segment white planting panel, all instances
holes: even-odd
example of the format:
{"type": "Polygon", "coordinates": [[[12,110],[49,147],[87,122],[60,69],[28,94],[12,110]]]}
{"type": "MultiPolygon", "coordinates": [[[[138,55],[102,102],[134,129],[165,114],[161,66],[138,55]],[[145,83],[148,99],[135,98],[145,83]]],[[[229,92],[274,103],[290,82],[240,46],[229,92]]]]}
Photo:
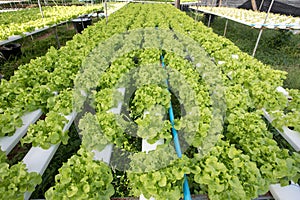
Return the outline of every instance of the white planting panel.
{"type": "Polygon", "coordinates": [[[100,152],[96,150],[91,151],[94,153],[94,160],[97,160],[102,161],[108,164],[110,163],[111,156],[112,152],[113,145],[111,144],[109,144],[100,152]]]}
{"type": "Polygon", "coordinates": [[[162,139],[158,140],[153,144],[149,144],[146,139],[143,139],[142,142],[142,151],[148,153],[148,152],[156,149],[158,145],[164,144],[164,140],[162,139]]]}
{"type": "Polygon", "coordinates": [[[281,187],[280,184],[274,184],[270,186],[270,191],[275,199],[276,200],[299,200],[300,198],[300,188],[298,184],[292,184],[287,186],[281,187]]]}
{"type": "Polygon", "coordinates": [[[21,117],[23,122],[23,126],[19,128],[17,128],[15,133],[11,136],[7,136],[3,137],[0,138],[0,142],[1,150],[6,152],[6,155],[9,154],[9,153],[26,133],[29,126],[37,121],[42,114],[41,108],[37,110],[29,113],[21,117]]]}
{"type": "MultiPolygon", "coordinates": [[[[148,143],[147,140],[148,139],[143,139],[142,142],[142,151],[148,153],[150,151],[152,151],[156,149],[158,145],[164,144],[164,140],[162,139],[158,140],[153,144],[148,143]]],[[[140,196],[139,200],[155,200],[152,196],[150,199],[146,199],[143,194],[141,195],[140,196]]],[[[144,114],[144,116],[150,113],[147,111],[145,111],[144,114]]]]}
{"type": "MultiPolygon", "coordinates": [[[[48,149],[43,149],[40,147],[32,147],[30,150],[23,159],[23,161],[26,165],[28,172],[36,172],[42,175],[48,166],[51,160],[54,155],[60,144],[61,143],[54,145],[53,145],[48,149]]],[[[64,117],[70,121],[64,126],[63,130],[64,132],[68,130],[73,122],[75,118],[77,113],[73,112],[69,115],[64,117]]],[[[24,200],[28,200],[30,197],[32,193],[28,192],[27,191],[24,195],[24,200]]]]}
{"type": "Polygon", "coordinates": [[[139,199],[140,200],[155,200],[152,196],[150,199],[146,199],[143,194],[142,194],[139,199]]]}
{"type": "MultiPolygon", "coordinates": [[[[280,134],[287,140],[287,141],[297,152],[300,151],[300,133],[296,131],[294,131],[290,129],[289,128],[284,126],[283,129],[283,133],[280,134]]],[[[299,198],[300,200],[300,195],[299,198]]]]}
{"type": "MultiPolygon", "coordinates": [[[[283,132],[276,129],[282,136],[295,150],[295,151],[299,152],[300,150],[300,133],[292,130],[287,127],[283,126],[283,128],[282,126],[283,132]]],[[[287,99],[291,99],[288,92],[282,87],[277,87],[276,90],[284,95],[287,99]]],[[[263,108],[262,110],[263,110],[265,118],[266,118],[271,124],[273,120],[267,111],[263,108]]],[[[299,198],[300,200],[300,197],[299,198]]]]}
{"type": "MultiPolygon", "coordinates": [[[[108,164],[110,163],[111,156],[113,147],[113,144],[109,144],[100,152],[96,150],[92,150],[92,151],[94,154],[94,160],[101,160],[108,164]]],[[[111,110],[107,111],[115,114],[119,114],[121,113],[122,103],[124,101],[119,101],[118,104],[119,105],[115,108],[109,109],[111,110]]],[[[125,88],[119,88],[117,89],[124,97],[125,93],[125,88]]]]}
{"type": "MultiPolygon", "coordinates": [[[[300,151],[300,133],[295,131],[291,130],[288,128],[284,126],[283,128],[282,126],[283,132],[277,129],[276,129],[282,136],[297,152],[300,151]]],[[[266,110],[264,109],[263,108],[264,115],[267,120],[271,123],[273,120],[266,110]]]]}

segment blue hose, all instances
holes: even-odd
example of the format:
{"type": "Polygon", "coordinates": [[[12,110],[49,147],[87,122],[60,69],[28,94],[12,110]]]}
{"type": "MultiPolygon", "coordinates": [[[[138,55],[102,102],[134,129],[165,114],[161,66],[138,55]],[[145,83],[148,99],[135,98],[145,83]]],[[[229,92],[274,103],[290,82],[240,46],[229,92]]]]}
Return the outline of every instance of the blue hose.
{"type": "MultiPolygon", "coordinates": [[[[174,119],[174,115],[172,105],[172,104],[170,101],[169,114],[170,122],[172,126],[172,131],[173,139],[175,147],[176,152],[178,157],[181,158],[182,158],[182,156],[180,144],[177,131],[175,128],[174,119]]],[[[191,196],[189,187],[188,180],[186,174],[184,174],[184,181],[183,186],[184,200],[191,200],[191,196]]],[[[162,55],[161,58],[162,67],[165,69],[164,57],[162,55]]],[[[166,80],[166,83],[169,91],[168,83],[168,80],[166,80]]]]}

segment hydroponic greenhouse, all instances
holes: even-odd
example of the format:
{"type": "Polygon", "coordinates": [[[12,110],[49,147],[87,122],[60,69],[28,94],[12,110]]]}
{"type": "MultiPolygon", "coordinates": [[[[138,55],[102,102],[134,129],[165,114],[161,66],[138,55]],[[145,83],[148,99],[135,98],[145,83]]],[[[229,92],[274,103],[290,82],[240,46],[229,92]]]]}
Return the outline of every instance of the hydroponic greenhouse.
{"type": "Polygon", "coordinates": [[[71,0],[53,1],[17,0],[0,0],[0,200],[30,199],[65,200],[180,200],[300,200],[300,4],[299,0],[205,0],[192,2],[184,0],[123,1],[71,0]]]}

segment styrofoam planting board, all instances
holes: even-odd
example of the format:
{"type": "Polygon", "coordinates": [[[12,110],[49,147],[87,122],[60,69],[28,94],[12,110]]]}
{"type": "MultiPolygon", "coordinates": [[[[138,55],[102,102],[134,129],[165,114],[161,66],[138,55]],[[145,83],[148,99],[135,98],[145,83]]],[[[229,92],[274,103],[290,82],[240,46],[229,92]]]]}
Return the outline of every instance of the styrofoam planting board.
{"type": "MultiPolygon", "coordinates": [[[[42,175],[46,169],[60,144],[59,142],[59,144],[51,145],[49,149],[43,149],[40,147],[32,147],[23,159],[23,163],[26,165],[28,173],[29,172],[36,172],[42,175]]],[[[75,118],[77,113],[73,112],[69,115],[64,117],[70,121],[64,126],[63,130],[64,132],[68,130],[73,122],[75,118]]],[[[27,191],[24,195],[24,200],[28,200],[30,197],[32,193],[27,191]]]]}
{"type": "Polygon", "coordinates": [[[143,194],[141,194],[139,200],[156,200],[152,197],[149,199],[145,198],[143,194]]]}
{"type": "MultiPolygon", "coordinates": [[[[40,174],[41,175],[43,174],[45,170],[48,166],[51,160],[54,155],[60,144],[55,144],[57,145],[51,145],[51,147],[49,149],[45,150],[39,147],[32,147],[28,153],[26,155],[23,160],[23,161],[26,165],[28,172],[36,172],[40,174]]],[[[30,192],[26,192],[24,195],[24,200],[28,200],[30,197],[32,193],[30,192]]]]}
{"type": "MultiPolygon", "coordinates": [[[[146,139],[143,139],[142,142],[142,151],[148,153],[148,152],[156,149],[158,145],[163,144],[164,142],[164,140],[162,139],[158,140],[153,144],[149,144],[146,139]]],[[[155,200],[155,198],[151,197],[150,199],[146,199],[143,194],[141,194],[139,200],[155,200]]]]}
{"type": "MultiPolygon", "coordinates": [[[[156,149],[158,145],[160,145],[164,143],[164,140],[162,139],[158,140],[153,144],[148,143],[147,140],[148,139],[143,139],[142,142],[142,152],[144,152],[149,153],[147,152],[152,151],[156,149]]],[[[143,194],[141,194],[139,200],[155,200],[152,196],[150,199],[146,199],[143,194]]],[[[145,111],[144,114],[144,116],[150,113],[147,111],[145,111]]]]}
{"type": "MultiPolygon", "coordinates": [[[[102,151],[92,150],[92,151],[94,154],[94,160],[102,160],[104,162],[108,164],[110,163],[111,156],[113,148],[113,144],[108,144],[102,151]]],[[[118,104],[119,105],[115,108],[109,109],[111,110],[107,111],[115,114],[119,114],[121,113],[122,105],[123,104],[122,101],[119,101],[118,104]]],[[[119,88],[117,89],[124,97],[125,93],[125,88],[119,88]]]]}
{"type": "Polygon", "coordinates": [[[17,128],[15,133],[11,136],[7,136],[3,137],[0,138],[0,142],[1,150],[6,152],[6,155],[10,154],[9,153],[26,133],[29,126],[37,121],[42,114],[42,110],[40,109],[37,110],[29,113],[28,113],[21,117],[21,118],[23,122],[23,126],[19,128],[17,128]]]}
{"type": "Polygon", "coordinates": [[[77,114],[74,110],[72,113],[64,117],[68,120],[70,121],[64,126],[63,131],[64,132],[68,130],[69,130],[69,129],[77,115],[77,114]]]}
{"type": "Polygon", "coordinates": [[[96,150],[91,151],[94,153],[94,160],[97,160],[102,161],[108,164],[110,163],[111,156],[112,152],[113,146],[112,144],[109,144],[100,152],[96,150]]]}
{"type": "MultiPolygon", "coordinates": [[[[282,127],[283,131],[276,129],[280,134],[297,152],[300,151],[300,133],[292,130],[287,127],[283,126],[285,127],[282,127]]],[[[273,121],[273,120],[266,110],[264,109],[263,108],[264,116],[270,123],[273,121]]]]}
{"type": "Polygon", "coordinates": [[[43,174],[48,165],[56,151],[59,146],[59,144],[55,144],[57,145],[51,145],[49,149],[43,149],[40,147],[32,147],[30,150],[23,159],[23,162],[26,164],[28,173],[29,172],[36,172],[40,174],[41,175],[43,174]]]}
{"type": "MultiPolygon", "coordinates": [[[[283,131],[276,129],[281,135],[297,152],[300,151],[300,133],[296,131],[294,131],[285,126],[282,127],[283,131]]],[[[284,94],[287,99],[290,99],[289,93],[282,87],[278,87],[275,89],[283,94],[284,94]]],[[[273,120],[267,111],[263,108],[262,110],[263,110],[265,118],[266,118],[271,124],[273,120]]]]}
{"type": "Polygon", "coordinates": [[[153,144],[149,144],[146,139],[143,139],[142,142],[142,151],[148,153],[150,151],[152,151],[156,149],[158,145],[160,145],[164,143],[164,140],[162,139],[158,140],[153,144]]]}
{"type": "MultiPolygon", "coordinates": [[[[148,152],[156,149],[158,145],[162,144],[165,142],[163,141],[165,140],[161,139],[157,141],[153,144],[149,144],[146,139],[143,139],[142,142],[142,151],[148,153],[148,152]]],[[[146,199],[142,193],[139,198],[139,200],[155,200],[155,198],[151,197],[150,199],[146,199]]]]}
{"type": "Polygon", "coordinates": [[[275,199],[276,200],[299,200],[300,198],[300,188],[298,184],[292,184],[287,186],[281,187],[280,184],[274,184],[269,187],[271,193],[275,199]]]}
{"type": "MultiPolygon", "coordinates": [[[[287,141],[295,150],[295,151],[299,152],[300,150],[300,133],[292,130],[287,127],[284,126],[283,129],[283,133],[280,134],[287,140],[287,141]]],[[[300,200],[300,195],[299,198],[300,200]]]]}
{"type": "MultiPolygon", "coordinates": [[[[158,140],[153,144],[148,143],[147,140],[148,139],[143,139],[142,142],[142,152],[144,152],[148,153],[148,152],[156,149],[158,145],[160,145],[164,143],[164,140],[162,139],[158,140]]],[[[144,116],[149,115],[147,114],[151,114],[147,111],[145,111],[144,114],[144,116]]]]}
{"type": "MultiPolygon", "coordinates": [[[[300,198],[300,188],[298,184],[292,184],[288,186],[281,187],[280,184],[272,184],[269,189],[273,196],[276,200],[299,200],[300,198]]],[[[283,128],[282,126],[283,132],[278,130],[277,128],[277,130],[282,136],[296,151],[300,151],[300,133],[289,129],[289,128],[284,126],[283,128]]],[[[276,90],[279,92],[283,93],[287,98],[288,99],[290,98],[289,94],[285,89],[281,87],[277,87],[276,90]]],[[[271,123],[273,120],[266,110],[262,109],[264,113],[265,118],[271,123]]]]}

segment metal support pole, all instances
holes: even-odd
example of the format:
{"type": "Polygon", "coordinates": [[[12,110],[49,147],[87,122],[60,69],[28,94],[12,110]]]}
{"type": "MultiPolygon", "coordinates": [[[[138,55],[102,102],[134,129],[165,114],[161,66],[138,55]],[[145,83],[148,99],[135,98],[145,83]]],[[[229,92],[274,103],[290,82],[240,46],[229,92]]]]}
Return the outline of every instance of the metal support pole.
{"type": "MultiPolygon", "coordinates": [[[[210,27],[211,19],[211,14],[209,14],[208,27],[210,27]]],[[[211,11],[212,11],[214,3],[214,0],[212,0],[211,3],[211,11]]]]}
{"type": "Polygon", "coordinates": [[[199,14],[198,9],[200,2],[200,0],[198,0],[198,3],[196,5],[197,10],[196,11],[195,18],[195,22],[197,22],[198,18],[198,12],[199,14]]]}
{"type": "MultiPolygon", "coordinates": [[[[252,55],[254,57],[259,43],[263,30],[263,25],[262,25],[260,29],[260,31],[255,45],[252,55]]],[[[263,24],[265,24],[266,24],[268,17],[269,14],[273,5],[274,1],[275,0],[272,0],[271,4],[270,5],[267,13],[263,24]]]]}
{"type": "Polygon", "coordinates": [[[105,0],[105,4],[104,2],[105,6],[105,11],[106,23],[107,25],[108,21],[107,8],[107,0],[105,0]]]}
{"type": "Polygon", "coordinates": [[[265,0],[262,0],[260,6],[259,5],[259,10],[260,12],[263,5],[264,1],[265,0]]]}
{"type": "Polygon", "coordinates": [[[228,23],[228,19],[226,19],[226,23],[225,24],[223,36],[225,37],[227,30],[228,23]]]}
{"type": "Polygon", "coordinates": [[[211,14],[209,14],[208,27],[210,27],[211,18],[211,14]]]}
{"type": "Polygon", "coordinates": [[[179,9],[180,9],[180,0],[175,0],[175,7],[179,9]]]}
{"type": "Polygon", "coordinates": [[[56,7],[57,6],[58,6],[55,0],[52,0],[56,7]]]}
{"type": "Polygon", "coordinates": [[[55,37],[57,42],[57,46],[59,50],[61,47],[58,36],[57,30],[57,26],[55,26],[54,30],[55,28],[55,37]]]}
{"type": "Polygon", "coordinates": [[[40,1],[41,0],[38,0],[38,4],[40,11],[40,12],[42,16],[43,19],[44,17],[41,4],[40,1]]]}
{"type": "Polygon", "coordinates": [[[84,19],[80,18],[81,20],[81,25],[83,31],[85,29],[84,25],[83,20],[84,19]]]}

